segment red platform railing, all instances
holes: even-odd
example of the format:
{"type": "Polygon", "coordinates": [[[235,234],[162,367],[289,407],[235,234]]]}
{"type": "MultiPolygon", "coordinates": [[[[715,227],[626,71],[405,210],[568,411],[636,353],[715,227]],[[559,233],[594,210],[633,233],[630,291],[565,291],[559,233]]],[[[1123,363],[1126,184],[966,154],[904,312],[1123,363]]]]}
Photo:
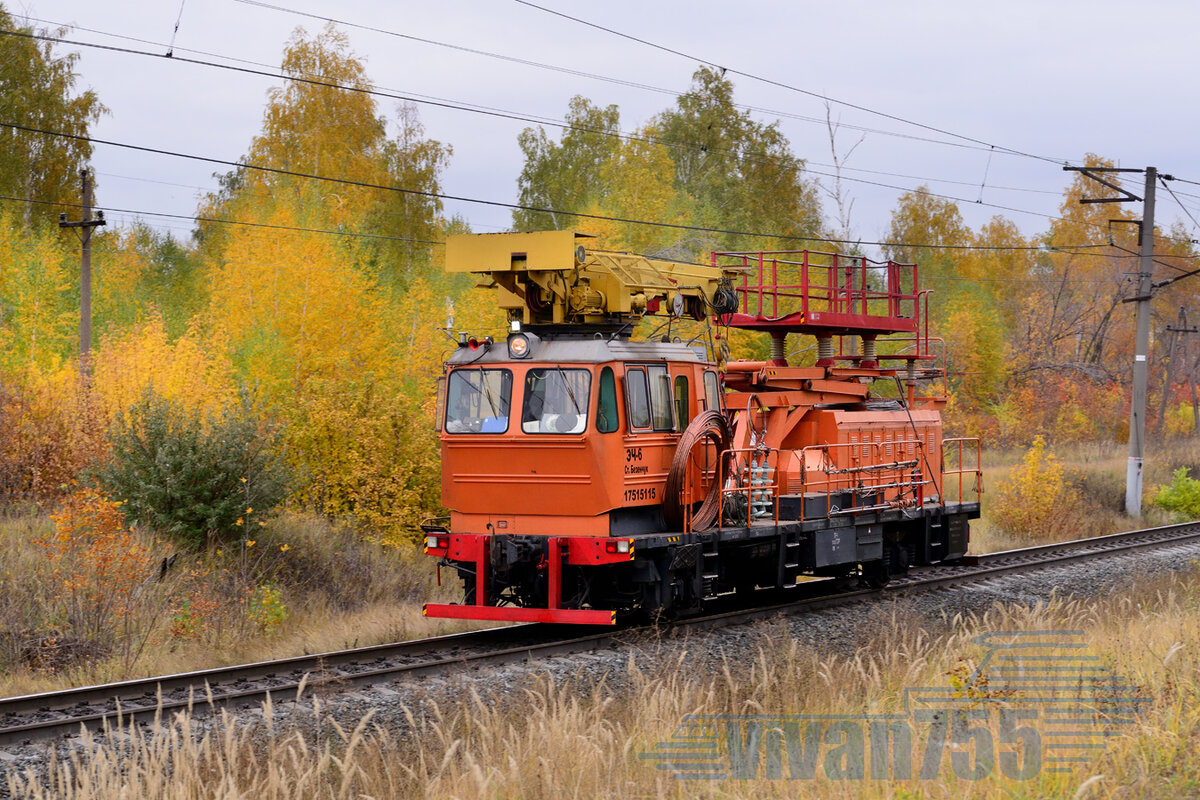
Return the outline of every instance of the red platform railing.
{"type": "Polygon", "coordinates": [[[769,330],[783,329],[796,332],[875,333],[917,332],[921,301],[916,266],[892,261],[879,262],[863,257],[813,251],[716,252],[712,254],[712,265],[742,272],[742,285],[735,288],[740,300],[739,311],[728,320],[732,326],[769,330]]]}

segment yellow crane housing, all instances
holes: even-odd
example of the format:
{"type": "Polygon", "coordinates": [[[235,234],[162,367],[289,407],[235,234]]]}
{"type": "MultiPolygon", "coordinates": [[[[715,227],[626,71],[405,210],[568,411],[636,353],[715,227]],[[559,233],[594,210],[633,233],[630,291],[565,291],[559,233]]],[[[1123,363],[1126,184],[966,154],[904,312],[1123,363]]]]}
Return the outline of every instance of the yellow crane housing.
{"type": "Polygon", "coordinates": [[[526,233],[473,234],[450,236],[447,242],[446,271],[482,275],[479,286],[499,288],[499,305],[525,325],[599,325],[634,321],[661,308],[677,316],[689,315],[698,320],[709,314],[732,312],[738,302],[731,283],[738,269],[652,259],[639,255],[588,249],[591,234],[569,230],[526,233]]]}

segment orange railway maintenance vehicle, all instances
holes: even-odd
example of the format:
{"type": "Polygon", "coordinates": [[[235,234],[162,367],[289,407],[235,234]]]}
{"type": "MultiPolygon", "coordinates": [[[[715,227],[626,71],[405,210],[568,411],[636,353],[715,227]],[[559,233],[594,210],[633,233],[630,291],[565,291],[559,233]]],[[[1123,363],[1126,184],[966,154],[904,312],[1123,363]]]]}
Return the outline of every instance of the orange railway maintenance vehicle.
{"type": "Polygon", "coordinates": [[[967,550],[969,520],[978,518],[982,490],[978,439],[942,439],[942,397],[919,397],[917,386],[943,376],[927,332],[927,290],[919,290],[916,266],[813,252],[714,253],[710,264],[686,264],[587,249],[591,237],[573,231],[455,236],[447,244],[447,271],[477,273],[510,314],[507,341],[461,336],[438,387],[443,501],[451,515],[424,522],[426,552],[462,578],[464,594],[461,604],[426,604],[428,617],[608,624],[631,614],[692,615],[722,595],[791,587],[808,576],[856,577],[877,588],[910,566],[959,559],[967,550]],[[770,335],[770,360],[726,362],[721,353],[731,328],[770,335]],[[791,367],[786,359],[788,334],[816,337],[814,365],[791,367]],[[683,317],[706,322],[703,346],[672,338],[670,328],[683,317]],[[629,335],[643,316],[661,316],[669,333],[634,342],[629,335]]]}

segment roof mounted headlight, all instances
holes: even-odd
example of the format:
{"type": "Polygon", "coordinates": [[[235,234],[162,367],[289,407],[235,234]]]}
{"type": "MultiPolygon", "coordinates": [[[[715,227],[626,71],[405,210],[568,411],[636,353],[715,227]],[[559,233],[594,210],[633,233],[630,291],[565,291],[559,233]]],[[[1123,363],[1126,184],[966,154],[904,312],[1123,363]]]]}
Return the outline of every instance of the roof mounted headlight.
{"type": "Polygon", "coordinates": [[[526,359],[533,354],[534,345],[538,344],[538,337],[526,331],[514,333],[509,333],[509,355],[510,359],[526,359]]]}

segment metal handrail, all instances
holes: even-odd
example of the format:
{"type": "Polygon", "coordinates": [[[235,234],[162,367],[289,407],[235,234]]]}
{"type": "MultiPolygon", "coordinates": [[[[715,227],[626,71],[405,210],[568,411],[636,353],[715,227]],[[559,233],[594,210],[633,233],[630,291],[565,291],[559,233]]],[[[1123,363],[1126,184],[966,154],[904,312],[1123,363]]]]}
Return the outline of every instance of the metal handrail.
{"type": "Polygon", "coordinates": [[[721,481],[721,502],[718,514],[718,530],[725,526],[725,496],[736,494],[745,494],[747,498],[747,528],[753,521],[752,511],[753,491],[767,491],[773,499],[772,505],[774,522],[778,526],[779,518],[779,508],[777,500],[779,494],[778,469],[778,459],[779,449],[765,446],[731,449],[727,451],[728,457],[720,463],[721,481]],[[733,475],[725,473],[727,469],[731,471],[736,469],[739,475],[743,468],[753,463],[753,459],[758,456],[764,457],[767,465],[772,465],[772,474],[774,478],[772,482],[755,485],[752,480],[746,486],[728,485],[733,475]],[[751,454],[751,458],[743,463],[740,459],[739,454],[751,454]]]}
{"type": "Polygon", "coordinates": [[[965,475],[972,474],[975,478],[973,490],[977,498],[983,494],[983,489],[981,459],[981,439],[977,437],[957,437],[942,440],[942,457],[941,470],[943,478],[943,503],[945,492],[944,482],[947,475],[958,475],[958,503],[963,502],[964,490],[963,480],[965,475]],[[957,445],[957,459],[958,469],[946,470],[946,459],[947,445],[957,445]],[[972,469],[964,466],[964,454],[969,451],[964,448],[971,443],[975,444],[975,465],[972,469]]]}
{"type": "MultiPolygon", "coordinates": [[[[806,446],[800,450],[801,493],[824,484],[826,499],[826,517],[830,517],[831,501],[834,491],[848,491],[856,496],[861,493],[886,489],[900,489],[899,496],[911,490],[914,495],[913,505],[924,505],[924,487],[934,482],[931,477],[925,477],[920,467],[926,442],[921,438],[891,441],[839,443],[806,446]],[[806,456],[810,451],[820,451],[825,458],[821,459],[829,465],[837,462],[828,456],[831,449],[851,448],[851,459],[855,466],[834,469],[824,468],[825,481],[807,481],[806,456]],[[915,445],[915,459],[882,461],[886,447],[915,445]],[[870,447],[875,456],[863,465],[860,452],[864,452],[870,447]],[[857,486],[851,476],[858,476],[857,486]]],[[[894,507],[899,501],[890,501],[870,506],[855,506],[847,510],[865,510],[894,507]]],[[[803,503],[801,509],[801,520],[805,520],[803,503]]]]}
{"type": "Polygon", "coordinates": [[[742,285],[735,290],[742,296],[743,313],[763,315],[768,313],[776,319],[780,314],[780,298],[800,301],[798,309],[784,310],[788,314],[801,312],[806,319],[815,304],[817,311],[913,319],[917,325],[923,292],[918,290],[917,266],[892,261],[878,262],[862,257],[812,251],[763,252],[753,253],[712,253],[712,261],[715,266],[722,257],[739,259],[743,268],[742,285]],[[780,284],[779,266],[800,268],[800,283],[780,284]],[[885,279],[885,289],[871,288],[868,278],[871,271],[880,273],[885,279]],[[886,315],[871,314],[871,303],[886,300],[886,315]],[[749,272],[756,271],[757,285],[751,284],[749,272]],[[911,285],[911,291],[904,291],[905,278],[911,285]]]}
{"type": "MultiPolygon", "coordinates": [[[[889,441],[846,442],[805,446],[798,451],[800,459],[800,494],[825,491],[825,519],[832,516],[832,498],[835,492],[850,492],[856,499],[862,494],[896,489],[895,498],[867,506],[852,506],[836,512],[864,511],[923,505],[926,501],[926,487],[932,486],[939,492],[941,501],[946,503],[945,477],[958,475],[958,503],[972,489],[979,497],[983,492],[981,461],[981,440],[976,437],[957,437],[942,441],[942,458],[938,477],[926,476],[921,465],[929,463],[925,456],[926,440],[918,438],[889,441]],[[824,479],[809,480],[807,466],[811,454],[820,453],[824,479]],[[946,469],[947,446],[957,446],[957,469],[946,469]],[[849,449],[849,466],[839,464],[830,455],[831,451],[849,449]],[[963,460],[973,442],[975,446],[975,467],[966,467],[963,460]],[[973,487],[965,482],[965,475],[974,475],[973,487]],[[910,448],[915,451],[911,457],[896,458],[897,453],[907,456],[910,448]],[[909,502],[902,498],[910,492],[913,496],[909,502]],[[892,455],[885,455],[885,448],[892,448],[892,455]]],[[[725,528],[725,496],[743,494],[747,497],[747,527],[753,522],[752,507],[754,492],[766,491],[772,500],[774,522],[778,526],[780,489],[779,448],[761,446],[729,450],[716,467],[722,501],[718,510],[717,529],[725,528]],[[772,480],[762,484],[730,485],[732,477],[760,458],[772,469],[772,480]]],[[[691,507],[693,500],[693,482],[689,481],[682,491],[681,501],[684,511],[684,531],[691,532],[691,507]]],[[[806,520],[804,504],[800,504],[800,521],[806,520]]]]}

